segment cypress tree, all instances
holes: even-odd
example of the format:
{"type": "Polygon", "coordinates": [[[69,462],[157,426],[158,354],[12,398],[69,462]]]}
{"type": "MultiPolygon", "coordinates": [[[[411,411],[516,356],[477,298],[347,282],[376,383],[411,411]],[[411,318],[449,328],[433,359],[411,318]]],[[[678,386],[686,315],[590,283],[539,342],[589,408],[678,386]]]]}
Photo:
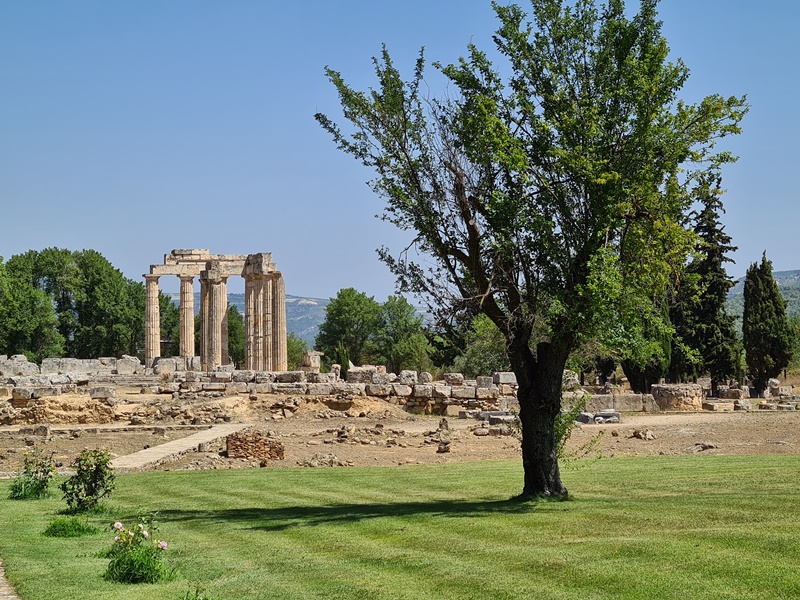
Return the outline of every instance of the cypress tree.
{"type": "Polygon", "coordinates": [[[690,344],[700,352],[704,372],[710,373],[713,393],[720,384],[740,373],[741,347],[736,335],[734,325],[735,317],[728,315],[724,308],[727,295],[734,282],[727,274],[724,267],[724,262],[734,262],[726,255],[738,248],[731,245],[731,237],[725,233],[719,217],[720,211],[724,212],[720,198],[722,191],[720,187],[721,179],[717,176],[703,181],[699,189],[699,199],[703,206],[696,219],[695,230],[699,239],[697,259],[690,265],[689,272],[697,276],[699,294],[694,308],[693,323],[694,334],[690,338],[690,344]]]}
{"type": "Polygon", "coordinates": [[[747,270],[744,289],[743,341],[749,375],[755,388],[759,395],[766,389],[769,379],[777,376],[788,364],[791,358],[791,349],[788,320],[786,313],[786,304],[772,275],[772,262],[767,260],[764,252],[760,265],[754,262],[747,270]]]}

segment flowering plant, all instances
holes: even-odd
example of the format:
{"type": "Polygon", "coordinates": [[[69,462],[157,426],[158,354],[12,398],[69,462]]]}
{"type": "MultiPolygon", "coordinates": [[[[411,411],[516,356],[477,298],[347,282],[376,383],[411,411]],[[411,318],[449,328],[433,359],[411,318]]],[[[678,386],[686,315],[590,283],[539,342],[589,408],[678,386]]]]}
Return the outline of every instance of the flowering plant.
{"type": "Polygon", "coordinates": [[[113,545],[105,555],[111,559],[104,578],[114,581],[125,583],[151,583],[172,578],[175,574],[175,569],[170,569],[163,561],[165,551],[169,548],[166,541],[157,539],[156,534],[158,529],[152,516],[148,516],[140,519],[139,523],[129,529],[120,520],[111,525],[115,535],[113,545]]]}

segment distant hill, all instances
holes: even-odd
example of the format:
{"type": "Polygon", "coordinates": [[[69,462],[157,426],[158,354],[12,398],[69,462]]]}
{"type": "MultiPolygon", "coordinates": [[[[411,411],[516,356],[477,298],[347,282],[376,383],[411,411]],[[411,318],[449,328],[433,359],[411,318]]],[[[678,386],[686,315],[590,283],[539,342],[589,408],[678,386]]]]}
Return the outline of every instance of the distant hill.
{"type": "MultiPolygon", "coordinates": [[[[789,316],[800,315],[800,270],[794,270],[790,271],[773,271],[773,277],[778,285],[779,289],[787,303],[787,313],[789,316]]],[[[726,304],[726,308],[730,314],[735,315],[741,318],[743,312],[744,300],[744,278],[740,278],[729,292],[726,304]]],[[[737,325],[741,327],[741,319],[737,325]]]]}
{"type": "MultiPolygon", "coordinates": [[[[325,321],[325,310],[330,301],[329,299],[308,298],[286,295],[287,330],[306,341],[308,348],[312,348],[320,325],[325,321]]],[[[230,304],[236,306],[240,313],[245,314],[245,295],[241,293],[228,293],[228,300],[230,304]]],[[[200,293],[195,293],[194,305],[195,314],[199,314],[200,306],[200,293]]],[[[179,305],[179,293],[168,294],[174,304],[179,305]]]]}

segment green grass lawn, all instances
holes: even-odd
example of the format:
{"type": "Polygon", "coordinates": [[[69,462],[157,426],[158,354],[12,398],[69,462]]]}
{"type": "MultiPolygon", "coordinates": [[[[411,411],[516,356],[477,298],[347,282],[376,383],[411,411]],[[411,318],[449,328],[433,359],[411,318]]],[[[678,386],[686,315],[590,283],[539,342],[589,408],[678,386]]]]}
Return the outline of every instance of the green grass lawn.
{"type": "MultiPolygon", "coordinates": [[[[511,461],[377,468],[294,469],[136,474],[118,476],[118,487],[104,514],[90,516],[88,523],[103,527],[106,533],[85,538],[50,538],[41,534],[65,504],[57,498],[32,501],[1,500],[0,552],[10,580],[24,600],[72,598],[91,599],[178,599],[199,586],[212,599],[298,598],[389,598],[393,599],[630,598],[800,598],[800,529],[795,512],[800,504],[800,456],[604,459],[564,470],[564,478],[573,498],[567,502],[516,503],[508,499],[521,490],[521,464],[511,461]],[[112,544],[111,522],[133,523],[142,510],[159,512],[160,536],[171,544],[168,552],[180,569],[181,578],[167,583],[134,586],[106,582],[101,578],[108,561],[97,555],[112,544]]],[[[10,482],[0,482],[0,496],[6,498],[10,482]]]]}

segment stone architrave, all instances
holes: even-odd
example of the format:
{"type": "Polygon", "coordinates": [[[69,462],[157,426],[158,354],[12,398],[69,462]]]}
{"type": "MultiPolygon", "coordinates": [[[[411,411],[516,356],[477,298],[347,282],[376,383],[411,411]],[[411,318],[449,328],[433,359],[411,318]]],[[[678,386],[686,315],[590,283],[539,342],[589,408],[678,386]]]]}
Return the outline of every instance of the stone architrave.
{"type": "Polygon", "coordinates": [[[158,275],[146,274],[144,277],[146,281],[145,331],[145,368],[151,368],[155,359],[160,356],[160,316],[158,275]]]}

